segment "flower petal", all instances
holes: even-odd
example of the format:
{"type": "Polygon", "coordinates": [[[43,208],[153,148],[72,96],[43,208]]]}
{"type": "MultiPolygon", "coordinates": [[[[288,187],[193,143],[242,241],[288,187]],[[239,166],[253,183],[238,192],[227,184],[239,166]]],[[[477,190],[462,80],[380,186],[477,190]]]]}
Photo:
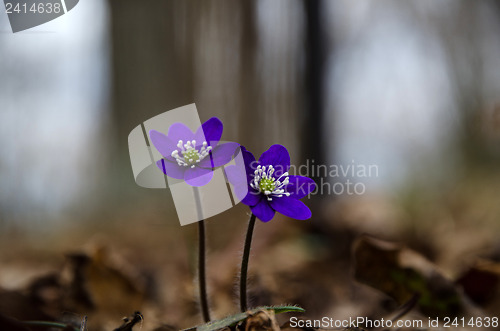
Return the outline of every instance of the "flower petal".
{"type": "Polygon", "coordinates": [[[243,154],[243,158],[246,163],[251,163],[251,162],[256,160],[253,154],[249,151],[244,146],[240,145],[241,150],[243,154]]]}
{"type": "Polygon", "coordinates": [[[165,157],[172,161],[175,159],[171,156],[172,152],[177,149],[176,142],[175,143],[165,135],[162,133],[158,131],[154,130],[150,130],[149,132],[149,136],[152,143],[157,150],[165,157]]]}
{"type": "Polygon", "coordinates": [[[244,204],[249,206],[253,206],[257,205],[262,198],[263,198],[261,193],[257,191],[250,187],[247,187],[247,193],[245,197],[240,201],[244,204]]]}
{"type": "Polygon", "coordinates": [[[170,162],[163,159],[160,160],[156,162],[156,164],[159,169],[162,170],[163,173],[172,178],[179,179],[184,179],[184,175],[185,171],[188,168],[179,166],[177,163],[170,162]]]}
{"type": "Polygon", "coordinates": [[[275,212],[269,205],[267,200],[265,198],[261,197],[261,201],[257,204],[251,208],[252,213],[263,222],[267,222],[271,220],[274,216],[275,212]]]}
{"type": "Polygon", "coordinates": [[[220,139],[222,135],[223,129],[223,125],[221,121],[216,117],[212,117],[201,125],[196,132],[195,137],[197,144],[205,141],[212,146],[216,146],[220,139]]]}
{"type": "Polygon", "coordinates": [[[235,194],[238,199],[243,203],[250,206],[254,206],[259,202],[260,198],[260,193],[249,186],[245,168],[240,165],[231,165],[224,167],[225,174],[228,181],[232,186],[235,194]]]}
{"type": "Polygon", "coordinates": [[[279,198],[275,197],[269,202],[271,207],[278,212],[284,215],[295,219],[302,220],[308,219],[312,216],[310,209],[302,202],[294,198],[290,197],[283,197],[279,198]]]}
{"type": "Polygon", "coordinates": [[[201,161],[198,165],[205,168],[214,168],[219,167],[226,164],[232,160],[233,156],[239,147],[239,143],[229,142],[218,145],[212,150],[211,154],[211,158],[207,157],[201,161]]]}
{"type": "Polygon", "coordinates": [[[184,174],[184,179],[186,183],[192,186],[203,186],[209,183],[213,176],[213,171],[210,169],[206,169],[198,167],[196,167],[192,168],[188,167],[184,174]]]}
{"type": "Polygon", "coordinates": [[[235,165],[230,165],[223,168],[226,176],[229,183],[236,186],[237,185],[243,185],[241,184],[247,185],[246,176],[245,171],[239,167],[235,165]]]}
{"type": "Polygon", "coordinates": [[[296,199],[300,199],[306,196],[315,190],[316,184],[312,179],[308,177],[291,175],[289,177],[289,184],[285,188],[288,193],[290,193],[290,197],[292,197],[296,199]]]}
{"type": "Polygon", "coordinates": [[[278,177],[285,172],[289,171],[290,165],[290,158],[289,154],[287,150],[284,146],[275,144],[273,145],[265,152],[260,156],[259,161],[262,166],[272,165],[275,169],[274,176],[278,177]]]}
{"type": "Polygon", "coordinates": [[[239,201],[242,201],[246,196],[248,192],[248,183],[247,183],[245,170],[235,165],[230,165],[223,168],[228,182],[232,185],[232,188],[235,194],[239,201]]]}
{"type": "Polygon", "coordinates": [[[185,143],[194,139],[195,139],[195,136],[191,130],[184,124],[180,122],[176,122],[169,127],[168,136],[169,139],[177,145],[180,139],[181,140],[185,143]]]}
{"type": "MultiPolygon", "coordinates": [[[[247,176],[247,181],[249,182],[253,179],[254,175],[254,172],[258,165],[258,163],[255,158],[253,154],[247,150],[244,146],[240,146],[244,164],[245,164],[245,168],[247,176]]],[[[236,158],[236,162],[237,162],[241,159],[237,158],[236,158]]]]}

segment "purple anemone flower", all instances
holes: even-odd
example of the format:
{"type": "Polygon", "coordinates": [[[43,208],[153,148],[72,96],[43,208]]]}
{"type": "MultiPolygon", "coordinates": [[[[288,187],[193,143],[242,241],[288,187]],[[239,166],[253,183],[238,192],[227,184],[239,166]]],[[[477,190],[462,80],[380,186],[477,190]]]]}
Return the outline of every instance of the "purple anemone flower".
{"type": "Polygon", "coordinates": [[[150,130],[149,135],[152,143],[161,154],[163,158],[155,163],[162,172],[172,178],[185,180],[185,182],[192,186],[204,186],[213,178],[213,169],[221,166],[229,162],[240,144],[234,143],[219,143],[223,129],[223,124],[218,118],[212,117],[201,125],[194,133],[183,123],[175,123],[170,126],[167,135],[155,130],[150,130]]]}
{"type": "Polygon", "coordinates": [[[234,185],[236,194],[240,198],[242,203],[250,206],[252,213],[263,222],[268,222],[273,218],[276,212],[295,219],[303,220],[311,218],[311,211],[300,199],[306,196],[316,188],[315,182],[308,177],[291,175],[288,173],[290,166],[290,157],[286,148],[281,145],[272,145],[267,151],[262,154],[257,162],[254,155],[241,146],[246,173],[247,174],[243,174],[239,167],[234,166],[230,167],[226,167],[226,174],[230,182],[234,185]],[[241,196],[242,191],[247,195],[241,196]]]}

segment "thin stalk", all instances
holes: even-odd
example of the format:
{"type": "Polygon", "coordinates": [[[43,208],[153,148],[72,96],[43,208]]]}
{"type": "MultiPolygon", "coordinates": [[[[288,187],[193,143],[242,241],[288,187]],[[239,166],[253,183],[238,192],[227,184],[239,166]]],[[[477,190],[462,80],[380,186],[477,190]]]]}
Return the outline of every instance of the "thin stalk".
{"type": "Polygon", "coordinates": [[[241,311],[243,312],[247,311],[248,307],[247,298],[247,283],[248,265],[249,261],[252,238],[255,224],[256,217],[252,212],[250,218],[246,235],[242,260],[240,278],[240,303],[241,311]]]}
{"type": "Polygon", "coordinates": [[[198,187],[193,187],[197,213],[199,221],[198,222],[198,241],[199,245],[198,258],[198,276],[200,296],[200,303],[203,319],[206,323],[210,321],[210,314],[208,300],[206,280],[206,242],[205,225],[205,221],[203,215],[203,209],[201,203],[200,191],[198,187]]]}
{"type": "Polygon", "coordinates": [[[205,322],[210,322],[210,313],[209,311],[208,300],[206,282],[206,277],[205,258],[206,254],[205,245],[205,221],[201,219],[198,223],[199,251],[198,265],[198,269],[199,275],[198,275],[200,295],[200,302],[203,318],[205,322]]]}

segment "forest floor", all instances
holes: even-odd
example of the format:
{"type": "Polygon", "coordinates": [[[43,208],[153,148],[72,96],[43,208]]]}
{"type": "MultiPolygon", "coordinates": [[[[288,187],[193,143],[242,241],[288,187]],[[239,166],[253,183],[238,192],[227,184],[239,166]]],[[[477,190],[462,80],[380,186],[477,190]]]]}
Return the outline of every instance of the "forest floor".
{"type": "MultiPolygon", "coordinates": [[[[383,327],[362,323],[357,327],[368,330],[433,330],[448,324],[456,329],[480,329],[489,323],[491,329],[500,316],[500,210],[490,185],[479,185],[471,199],[469,186],[458,186],[441,195],[408,195],[397,200],[379,196],[367,196],[326,201],[313,201],[313,220],[299,221],[277,216],[268,224],[257,221],[249,267],[249,295],[252,307],[287,304],[302,307],[306,312],[275,314],[271,311],[254,312],[239,326],[251,330],[316,330],[297,326],[327,320],[334,324],[322,324],[323,329],[346,329],[334,323],[360,317],[374,321],[393,320],[394,325],[383,327]],[[396,322],[405,320],[407,327],[397,327],[396,322]]],[[[63,323],[78,329],[85,315],[87,330],[179,330],[202,324],[198,301],[196,261],[196,224],[180,227],[175,215],[163,216],[161,205],[153,201],[150,206],[142,206],[149,213],[127,210],[105,220],[101,214],[88,223],[65,224],[57,230],[32,231],[6,230],[0,236],[0,330],[45,330],[49,328],[23,324],[18,321],[41,321],[63,323]]],[[[208,243],[207,274],[212,319],[220,319],[239,312],[237,284],[248,214],[246,206],[238,206],[207,221],[208,243]]]]}

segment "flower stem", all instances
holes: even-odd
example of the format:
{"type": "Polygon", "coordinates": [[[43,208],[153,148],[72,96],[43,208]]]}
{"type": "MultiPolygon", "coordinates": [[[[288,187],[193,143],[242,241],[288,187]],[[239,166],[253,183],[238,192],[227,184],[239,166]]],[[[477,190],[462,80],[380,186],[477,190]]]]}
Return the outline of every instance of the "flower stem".
{"type": "Polygon", "coordinates": [[[248,265],[250,254],[251,245],[254,227],[255,225],[256,216],[252,213],[250,217],[244,246],[244,250],[242,260],[240,278],[240,303],[241,311],[244,312],[248,309],[247,301],[247,281],[248,265]]]}
{"type": "Polygon", "coordinates": [[[201,219],[198,223],[199,250],[198,267],[199,276],[198,274],[200,297],[200,302],[203,318],[205,322],[209,322],[210,320],[206,282],[205,259],[206,252],[205,251],[205,221],[201,219]]]}

